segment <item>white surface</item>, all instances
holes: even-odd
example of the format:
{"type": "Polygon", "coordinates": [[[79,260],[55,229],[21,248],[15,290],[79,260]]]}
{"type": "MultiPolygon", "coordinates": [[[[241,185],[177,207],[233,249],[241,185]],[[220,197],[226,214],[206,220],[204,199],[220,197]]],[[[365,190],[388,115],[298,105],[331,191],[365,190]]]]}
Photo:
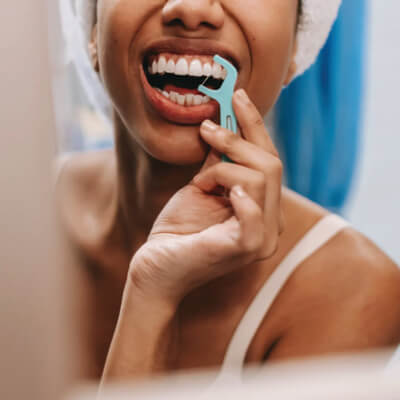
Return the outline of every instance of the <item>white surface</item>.
{"type": "MultiPolygon", "coordinates": [[[[266,367],[258,370],[248,371],[245,384],[230,380],[218,385],[213,384],[213,375],[186,375],[171,377],[167,379],[153,380],[146,385],[128,386],[119,386],[115,385],[104,390],[97,400],[128,400],[132,399],[151,400],[185,400],[189,399],[204,400],[219,400],[223,399],[236,400],[341,400],[398,400],[400,396],[400,388],[399,371],[394,369],[385,373],[384,368],[388,358],[384,354],[368,357],[341,357],[316,361],[311,360],[300,364],[292,363],[266,367]]],[[[67,400],[95,400],[96,389],[87,388],[71,395],[67,400]]]]}
{"type": "Polygon", "coordinates": [[[400,92],[400,50],[398,44],[400,33],[399,17],[400,13],[400,0],[371,0],[370,5],[369,43],[366,111],[362,141],[363,148],[354,192],[347,215],[353,225],[373,240],[382,248],[400,265],[400,259],[400,130],[398,121],[400,114],[398,97],[400,92]]]}

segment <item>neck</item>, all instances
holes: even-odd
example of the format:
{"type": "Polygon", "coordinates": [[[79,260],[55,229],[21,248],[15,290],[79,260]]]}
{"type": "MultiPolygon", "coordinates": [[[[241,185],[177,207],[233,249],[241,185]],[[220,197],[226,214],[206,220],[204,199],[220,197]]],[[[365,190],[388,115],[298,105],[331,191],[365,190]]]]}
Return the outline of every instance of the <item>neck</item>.
{"type": "Polygon", "coordinates": [[[145,152],[140,146],[135,143],[121,123],[116,123],[115,146],[117,162],[118,189],[119,207],[122,212],[125,228],[130,238],[131,243],[142,237],[147,237],[157,216],[172,196],[180,189],[189,183],[193,177],[200,169],[200,164],[184,166],[171,165],[155,159],[145,152]]]}

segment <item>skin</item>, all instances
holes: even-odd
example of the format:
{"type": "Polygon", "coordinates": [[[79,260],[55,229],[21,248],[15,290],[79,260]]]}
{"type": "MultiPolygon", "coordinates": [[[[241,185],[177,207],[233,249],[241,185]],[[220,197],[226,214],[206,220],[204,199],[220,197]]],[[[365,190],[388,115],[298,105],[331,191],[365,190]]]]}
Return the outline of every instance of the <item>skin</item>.
{"type": "MultiPolygon", "coordinates": [[[[93,377],[102,375],[102,382],[141,377],[178,369],[214,367],[220,365],[234,330],[254,296],[288,252],[305,233],[328,212],[315,204],[282,187],[282,164],[262,120],[295,72],[297,0],[212,1],[208,0],[101,0],[98,5],[98,19],[90,46],[93,62],[115,106],[115,150],[85,154],[71,159],[62,171],[57,187],[61,212],[72,242],[78,249],[86,268],[81,271],[87,297],[92,307],[89,331],[93,377]],[[139,76],[144,48],[154,39],[163,37],[209,39],[231,48],[240,63],[239,86],[233,100],[241,135],[235,136],[209,120],[200,126],[177,125],[162,119],[145,100],[139,76]],[[227,154],[236,164],[220,163],[220,153],[227,154]],[[228,199],[220,195],[221,186],[229,190],[228,199]]],[[[400,339],[400,274],[396,265],[369,240],[350,227],[338,234],[298,268],[277,298],[253,340],[246,357],[246,364],[395,345],[400,339]]]]}

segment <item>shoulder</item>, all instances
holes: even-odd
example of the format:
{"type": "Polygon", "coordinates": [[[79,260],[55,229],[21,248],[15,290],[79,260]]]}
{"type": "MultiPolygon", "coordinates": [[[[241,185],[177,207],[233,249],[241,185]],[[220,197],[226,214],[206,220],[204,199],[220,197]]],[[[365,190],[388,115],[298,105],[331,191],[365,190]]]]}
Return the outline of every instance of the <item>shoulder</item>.
{"type": "Polygon", "coordinates": [[[113,157],[112,150],[106,150],[102,151],[94,151],[78,153],[68,153],[61,156],[56,159],[56,188],[62,188],[66,185],[74,187],[77,189],[89,183],[92,179],[100,176],[106,165],[113,157]]]}
{"type": "Polygon", "coordinates": [[[327,269],[324,276],[326,284],[331,279],[342,296],[336,296],[335,301],[344,308],[342,315],[337,312],[335,317],[339,320],[347,319],[352,322],[352,334],[363,335],[363,342],[376,346],[395,344],[400,341],[400,269],[390,258],[369,239],[354,229],[348,228],[337,235],[326,247],[326,259],[333,255],[335,259],[327,262],[327,269]]]}
{"type": "Polygon", "coordinates": [[[304,263],[294,275],[291,284],[293,288],[293,300],[300,309],[292,308],[291,321],[296,328],[296,337],[307,336],[321,352],[364,349],[394,345],[400,342],[400,270],[395,263],[364,235],[349,227],[341,231],[304,263]]]}
{"type": "MultiPolygon", "coordinates": [[[[302,263],[289,280],[279,302],[285,311],[287,331],[275,353],[276,357],[316,354],[328,352],[356,350],[393,345],[400,342],[400,269],[387,255],[365,236],[351,226],[343,229],[310,257],[302,263]]],[[[329,214],[309,204],[305,209],[301,204],[299,206],[305,214],[309,213],[308,220],[313,219],[314,223],[329,214]]]]}
{"type": "MultiPolygon", "coordinates": [[[[383,302],[390,294],[396,298],[400,310],[400,268],[372,241],[349,224],[349,226],[343,228],[307,259],[302,264],[293,276],[293,280],[302,280],[303,284],[298,288],[305,287],[307,291],[320,293],[320,290],[337,289],[334,293],[339,293],[335,300],[339,297],[345,299],[368,292],[374,291],[381,294],[385,292],[386,296],[381,296],[383,302]],[[322,284],[319,290],[318,285],[311,284],[317,280],[322,284]]],[[[299,196],[294,214],[300,215],[297,224],[301,233],[300,239],[318,223],[331,214],[317,205],[299,196]]],[[[291,216],[290,226],[295,225],[291,216]]]]}
{"type": "Polygon", "coordinates": [[[114,172],[114,158],[112,149],[103,151],[97,151],[69,154],[60,158],[56,162],[56,166],[57,170],[55,190],[58,209],[62,222],[69,236],[74,242],[79,241],[82,232],[90,233],[97,218],[110,196],[111,183],[114,172]]]}

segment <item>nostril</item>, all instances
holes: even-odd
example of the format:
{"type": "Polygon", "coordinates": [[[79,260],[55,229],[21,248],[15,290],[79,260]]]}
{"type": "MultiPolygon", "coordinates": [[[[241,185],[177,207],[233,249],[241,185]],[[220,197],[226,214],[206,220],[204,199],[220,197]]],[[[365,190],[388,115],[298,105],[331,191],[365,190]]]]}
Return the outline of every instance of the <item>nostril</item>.
{"type": "Polygon", "coordinates": [[[208,22],[202,22],[201,25],[211,29],[215,29],[216,27],[212,24],[208,22]]]}
{"type": "Polygon", "coordinates": [[[197,0],[175,1],[167,1],[167,2],[162,11],[162,20],[165,25],[182,28],[189,30],[196,30],[202,27],[210,29],[219,29],[223,26],[225,13],[219,2],[216,3],[212,0],[197,0]]]}
{"type": "Polygon", "coordinates": [[[206,21],[194,24],[190,26],[187,25],[189,24],[184,24],[182,20],[178,18],[176,18],[166,24],[167,25],[171,27],[177,27],[195,30],[202,26],[211,29],[215,29],[215,26],[212,24],[206,21]]]}
{"type": "Polygon", "coordinates": [[[178,18],[176,18],[171,21],[167,23],[167,25],[173,27],[177,27],[181,26],[182,28],[183,24],[182,21],[178,18]]]}

